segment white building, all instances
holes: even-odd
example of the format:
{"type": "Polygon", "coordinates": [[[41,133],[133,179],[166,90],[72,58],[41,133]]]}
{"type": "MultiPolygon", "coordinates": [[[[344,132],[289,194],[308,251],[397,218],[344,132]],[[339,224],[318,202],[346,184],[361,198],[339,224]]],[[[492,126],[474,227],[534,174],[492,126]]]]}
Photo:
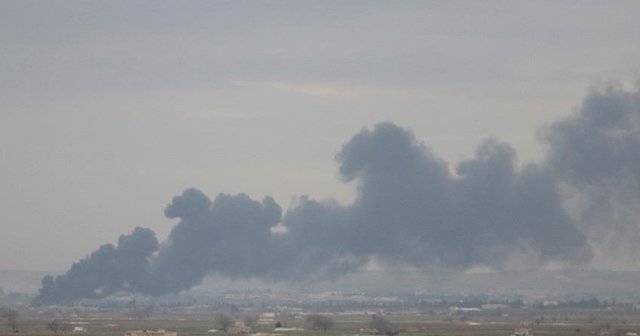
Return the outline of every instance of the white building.
{"type": "Polygon", "coordinates": [[[160,330],[139,330],[129,331],[125,332],[125,336],[177,336],[177,332],[175,332],[167,331],[163,329],[158,329],[160,330]]]}

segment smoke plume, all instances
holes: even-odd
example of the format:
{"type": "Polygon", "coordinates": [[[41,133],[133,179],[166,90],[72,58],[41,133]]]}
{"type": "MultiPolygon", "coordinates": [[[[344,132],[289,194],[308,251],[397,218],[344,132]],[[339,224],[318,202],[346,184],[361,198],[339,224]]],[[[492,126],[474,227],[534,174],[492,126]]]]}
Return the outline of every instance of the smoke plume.
{"type": "Polygon", "coordinates": [[[344,144],[336,156],[341,181],[356,185],[357,195],[350,205],[301,197],[283,216],[281,207],[269,196],[258,202],[244,194],[232,195],[220,194],[212,201],[200,191],[192,188],[175,197],[165,210],[165,216],[179,220],[164,243],[159,244],[150,230],[137,228],[131,235],[121,236],[117,246],[105,245],[80,262],[75,263],[67,273],[55,278],[45,277],[36,304],[51,304],[68,302],[81,298],[99,298],[121,291],[158,295],[186,290],[199,283],[208,274],[279,281],[297,281],[309,278],[336,276],[360,270],[371,262],[423,269],[435,266],[463,270],[477,266],[503,269],[527,259],[528,268],[552,265],[579,266],[592,264],[592,255],[602,259],[601,247],[615,239],[627,242],[638,234],[636,217],[640,192],[640,93],[608,88],[590,93],[577,113],[553,124],[541,131],[543,141],[549,147],[547,160],[518,167],[515,149],[506,143],[493,139],[482,141],[472,158],[451,167],[409,131],[392,123],[382,123],[360,131],[344,144]]]}
{"type": "Polygon", "coordinates": [[[99,298],[107,296],[115,292],[125,290],[136,292],[142,291],[146,286],[150,272],[149,267],[149,259],[152,253],[157,250],[159,245],[154,232],[149,229],[137,228],[129,235],[119,236],[118,245],[106,244],[101,246],[87,258],[73,264],[67,273],[56,277],[47,276],[43,278],[39,295],[35,298],[33,303],[37,305],[70,302],[76,299],[85,298],[99,298]]]}
{"type": "Polygon", "coordinates": [[[640,239],[639,221],[640,215],[640,91],[626,91],[619,86],[613,85],[599,91],[594,91],[584,100],[579,112],[553,124],[542,132],[542,137],[549,147],[548,163],[554,173],[563,183],[563,187],[571,198],[571,205],[580,226],[588,235],[596,257],[594,261],[597,267],[624,268],[636,264],[640,256],[640,248],[637,243],[640,239]]]}

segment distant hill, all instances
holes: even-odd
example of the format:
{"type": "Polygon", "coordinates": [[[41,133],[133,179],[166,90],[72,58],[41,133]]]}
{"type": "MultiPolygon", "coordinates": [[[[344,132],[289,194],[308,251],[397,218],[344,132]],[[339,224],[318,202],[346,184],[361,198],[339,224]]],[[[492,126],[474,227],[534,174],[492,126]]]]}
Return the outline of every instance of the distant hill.
{"type": "Polygon", "coordinates": [[[32,294],[37,292],[40,287],[41,281],[44,276],[48,274],[56,275],[60,272],[29,271],[31,270],[0,270],[0,288],[6,292],[12,292],[32,294]]]}

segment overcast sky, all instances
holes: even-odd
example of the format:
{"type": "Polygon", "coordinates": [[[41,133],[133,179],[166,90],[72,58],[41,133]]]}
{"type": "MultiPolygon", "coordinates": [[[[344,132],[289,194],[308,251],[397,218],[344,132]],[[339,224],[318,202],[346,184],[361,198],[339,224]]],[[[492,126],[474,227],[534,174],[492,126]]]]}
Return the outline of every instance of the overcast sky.
{"type": "Polygon", "coordinates": [[[514,145],[522,162],[540,160],[544,149],[536,139],[536,129],[576,110],[590,87],[609,81],[634,82],[640,75],[640,1],[440,1],[42,1],[0,1],[0,212],[2,219],[0,238],[0,269],[64,270],[74,261],[137,226],[149,227],[165,238],[173,223],[162,215],[165,205],[186,188],[195,186],[208,194],[244,192],[255,198],[271,195],[286,208],[294,197],[302,195],[347,202],[354,197],[354,185],[339,182],[334,158],[344,142],[363,128],[385,120],[413,130],[416,136],[452,165],[472,155],[480,140],[493,136],[514,145]]]}

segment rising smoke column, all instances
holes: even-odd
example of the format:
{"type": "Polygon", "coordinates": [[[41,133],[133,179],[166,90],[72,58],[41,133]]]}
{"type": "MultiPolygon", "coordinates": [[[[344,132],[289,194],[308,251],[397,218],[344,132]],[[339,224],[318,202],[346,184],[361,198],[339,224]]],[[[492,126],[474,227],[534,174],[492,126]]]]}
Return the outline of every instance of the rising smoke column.
{"type": "Polygon", "coordinates": [[[129,235],[123,235],[119,237],[117,246],[110,244],[103,245],[90,255],[81,261],[74,263],[66,274],[55,277],[45,276],[42,281],[42,287],[33,302],[36,305],[46,305],[60,303],[69,303],[76,299],[87,298],[102,298],[119,291],[126,290],[137,292],[143,291],[149,280],[149,266],[148,259],[158,248],[158,242],[153,231],[143,228],[137,228],[129,235]]]}
{"type": "Polygon", "coordinates": [[[513,254],[526,254],[541,265],[550,261],[577,263],[588,261],[590,251],[583,234],[564,210],[556,188],[556,181],[547,168],[532,164],[519,171],[515,167],[515,150],[508,145],[494,140],[487,140],[480,145],[474,158],[460,163],[456,168],[456,176],[451,174],[445,162],[416,140],[412,133],[390,123],[375,125],[373,130],[364,129],[345,144],[337,156],[341,177],[346,182],[355,181],[359,193],[353,204],[343,207],[334,204],[324,205],[311,200],[305,200],[287,213],[284,222],[292,238],[302,245],[321,251],[327,260],[342,260],[349,255],[361,265],[372,257],[389,263],[421,267],[434,265],[464,269],[470,267],[480,265],[502,268],[513,254]]]}
{"type": "Polygon", "coordinates": [[[189,289],[211,273],[234,277],[257,277],[265,279],[290,281],[329,276],[338,276],[361,269],[371,258],[392,264],[422,267],[434,265],[464,269],[478,264],[501,269],[513,253],[527,253],[541,264],[551,261],[578,262],[589,259],[590,252],[583,235],[562,208],[554,178],[544,167],[529,165],[519,172],[515,167],[515,151],[509,145],[489,139],[480,145],[474,158],[460,163],[453,176],[445,162],[434,154],[409,131],[390,123],[382,123],[358,133],[344,145],[337,157],[341,180],[357,184],[358,195],[352,204],[342,205],[335,202],[321,202],[303,198],[282,217],[281,208],[269,195],[260,203],[244,195],[218,195],[213,202],[200,191],[191,188],[174,198],[165,210],[165,216],[180,220],[159,248],[152,231],[138,228],[131,236],[122,236],[117,247],[105,245],[85,259],[73,265],[69,272],[54,279],[45,277],[41,292],[34,302],[44,304],[69,301],[79,298],[100,298],[118,291],[128,291],[151,295],[159,295],[189,289]],[[288,229],[284,235],[273,234],[272,229],[281,222],[288,229]]]}
{"type": "Polygon", "coordinates": [[[274,250],[271,229],[281,221],[282,208],[269,196],[265,197],[262,202],[252,200],[246,194],[232,195],[219,194],[212,203],[200,190],[188,189],[182,195],[174,197],[172,202],[165,210],[165,215],[169,218],[179,218],[180,222],[172,230],[167,241],[162,246],[157,256],[151,260],[153,280],[144,292],[148,294],[163,294],[188,289],[200,283],[207,274],[214,273],[234,277],[246,277],[261,276],[278,266],[273,260],[274,256],[270,251],[274,250]]]}
{"type": "Polygon", "coordinates": [[[606,256],[602,251],[613,241],[634,258],[640,254],[634,243],[640,238],[637,219],[640,194],[640,92],[608,88],[589,94],[577,113],[552,124],[542,132],[542,139],[549,148],[549,157],[538,164],[517,165],[516,152],[510,145],[494,139],[485,140],[478,147],[473,157],[451,168],[409,131],[390,123],[382,123],[360,131],[344,144],[336,157],[341,180],[356,185],[357,196],[350,205],[301,197],[283,216],[281,207],[269,196],[258,202],[245,195],[219,195],[212,201],[197,189],[189,189],[174,198],[165,210],[165,216],[179,220],[166,241],[159,245],[150,229],[140,229],[120,238],[117,246],[108,244],[74,265],[65,275],[45,278],[35,305],[70,302],[80,298],[100,298],[119,291],[158,295],[189,289],[211,273],[232,277],[293,281],[340,275],[359,270],[371,260],[420,268],[438,266],[463,270],[475,266],[488,266],[496,269],[509,268],[513,258],[525,256],[533,267],[556,263],[568,265],[584,265],[590,261],[594,245],[597,259],[606,256]],[[286,233],[275,233],[272,228],[279,225],[286,227],[286,233]]]}
{"type": "Polygon", "coordinates": [[[624,90],[621,85],[611,85],[599,90],[593,90],[584,100],[579,110],[572,115],[556,122],[543,130],[542,137],[549,149],[548,165],[563,183],[563,187],[571,198],[571,205],[581,227],[587,234],[596,252],[596,266],[624,269],[637,268],[640,255],[640,248],[637,242],[640,241],[640,206],[640,92],[637,87],[634,91],[624,90]]]}
{"type": "Polygon", "coordinates": [[[554,179],[545,168],[531,164],[519,172],[515,167],[515,152],[509,145],[493,140],[483,141],[473,159],[462,162],[456,168],[456,176],[451,174],[446,163],[435,155],[410,132],[391,123],[381,123],[370,130],[365,128],[346,143],[336,157],[342,181],[357,183],[358,195],[352,204],[342,205],[335,202],[321,202],[303,198],[282,217],[281,207],[269,196],[259,203],[245,195],[218,195],[213,202],[200,191],[191,188],[174,198],[165,210],[165,216],[180,220],[159,248],[152,231],[138,228],[131,236],[122,236],[117,247],[105,245],[85,259],[73,265],[69,272],[54,279],[44,278],[42,291],[33,303],[46,304],[69,301],[79,298],[100,298],[118,291],[128,291],[151,295],[160,295],[188,289],[201,282],[206,275],[212,273],[233,277],[257,277],[265,279],[293,281],[319,277],[338,276],[361,269],[372,258],[393,264],[423,267],[434,265],[464,269],[478,264],[501,268],[514,253],[527,253],[541,264],[551,261],[578,262],[588,259],[589,249],[583,235],[562,208],[554,179]],[[287,229],[286,234],[278,235],[271,230],[281,221],[287,229]]]}
{"type": "Polygon", "coordinates": [[[117,247],[107,243],[84,259],[74,264],[67,273],[56,277],[46,276],[43,280],[39,295],[32,302],[37,305],[67,303],[80,298],[101,298],[119,291],[126,291],[150,295],[160,295],[188,289],[198,284],[209,272],[238,277],[260,276],[275,270],[281,263],[274,263],[275,255],[270,253],[274,242],[271,238],[271,227],[280,222],[282,209],[271,197],[265,197],[262,203],[252,200],[247,195],[218,195],[214,202],[197,189],[186,189],[181,196],[174,197],[171,204],[166,207],[165,214],[168,218],[176,218],[180,220],[172,230],[166,242],[159,246],[154,233],[148,229],[136,228],[132,234],[120,236],[117,247]]]}

